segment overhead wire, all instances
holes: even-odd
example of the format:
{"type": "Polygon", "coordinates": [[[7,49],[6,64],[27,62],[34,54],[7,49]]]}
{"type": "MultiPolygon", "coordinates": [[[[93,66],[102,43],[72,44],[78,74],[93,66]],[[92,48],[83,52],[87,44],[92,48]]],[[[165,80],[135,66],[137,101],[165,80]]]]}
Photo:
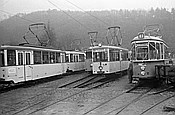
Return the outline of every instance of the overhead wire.
{"type": "MultiPolygon", "coordinates": [[[[87,14],[98,20],[108,26],[109,26],[109,24],[95,16],[88,12],[87,12],[75,4],[67,0],[64,0],[71,4],[77,8],[81,10],[87,14]]],[[[120,29],[119,32],[121,36],[121,41],[122,43],[122,35],[120,29]]],[[[107,39],[107,34],[105,38],[107,39]]],[[[107,42],[108,43],[109,43],[108,39],[107,42]]],[[[121,44],[121,43],[117,42],[120,44],[121,44]]]]}
{"type": "MultiPolygon", "coordinates": [[[[67,0],[64,1],[66,1],[77,8],[81,10],[85,13],[98,20],[107,26],[109,26],[109,24],[97,17],[86,11],[80,7],[73,3],[67,0]]],[[[102,39],[106,39],[105,38],[107,39],[108,38],[106,37],[102,39]]],[[[108,44],[108,39],[107,42],[108,44]]],[[[96,39],[97,39],[97,38],[96,37],[96,39]]]]}
{"type": "Polygon", "coordinates": [[[2,6],[6,5],[10,0],[8,0],[2,4],[2,6]]]}
{"type": "Polygon", "coordinates": [[[68,16],[70,17],[79,24],[83,27],[89,31],[90,31],[90,28],[89,28],[83,24],[73,17],[59,7],[55,4],[49,0],[47,0],[48,2],[57,8],[68,16]]]}
{"type": "Polygon", "coordinates": [[[87,12],[78,6],[71,2],[67,0],[64,0],[76,7],[84,12],[89,15],[100,21],[106,25],[109,26],[109,24],[102,20],[98,18],[90,13],[87,12]]]}

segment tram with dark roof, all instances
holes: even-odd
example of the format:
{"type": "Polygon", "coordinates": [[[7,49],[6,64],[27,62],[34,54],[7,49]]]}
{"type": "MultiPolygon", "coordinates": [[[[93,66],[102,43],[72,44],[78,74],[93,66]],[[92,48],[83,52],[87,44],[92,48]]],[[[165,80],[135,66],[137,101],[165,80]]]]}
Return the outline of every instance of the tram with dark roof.
{"type": "Polygon", "coordinates": [[[134,38],[131,42],[131,53],[132,69],[132,78],[135,79],[145,79],[154,78],[156,77],[155,72],[155,65],[167,64],[165,63],[167,62],[166,55],[166,50],[168,47],[165,41],[163,40],[161,35],[157,33],[160,30],[158,29],[152,28],[150,29],[145,29],[144,32],[138,34],[138,36],[134,37],[134,38]]]}

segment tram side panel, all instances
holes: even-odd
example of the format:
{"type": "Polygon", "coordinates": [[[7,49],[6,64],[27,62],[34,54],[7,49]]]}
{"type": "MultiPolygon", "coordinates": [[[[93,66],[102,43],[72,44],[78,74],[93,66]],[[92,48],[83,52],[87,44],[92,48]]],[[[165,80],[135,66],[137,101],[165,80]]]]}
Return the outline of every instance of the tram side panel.
{"type": "Polygon", "coordinates": [[[67,66],[68,70],[72,71],[75,72],[73,71],[78,71],[85,70],[85,62],[70,62],[72,63],[67,63],[67,66]]]}
{"type": "Polygon", "coordinates": [[[121,65],[120,61],[116,61],[112,62],[109,62],[109,73],[112,73],[119,72],[121,67],[120,63],[121,65]]]}
{"type": "Polygon", "coordinates": [[[129,65],[129,61],[121,61],[121,71],[124,71],[128,69],[129,65]]]}
{"type": "Polygon", "coordinates": [[[25,80],[23,76],[23,71],[20,70],[22,69],[16,66],[12,66],[8,67],[9,66],[5,67],[1,67],[1,79],[7,81],[13,81],[14,83],[26,81],[25,80]]]}
{"type": "Polygon", "coordinates": [[[33,67],[33,71],[34,75],[33,76],[33,80],[44,78],[51,76],[58,75],[64,74],[62,73],[64,72],[63,67],[64,65],[61,63],[57,64],[49,64],[35,65],[33,67]]]}

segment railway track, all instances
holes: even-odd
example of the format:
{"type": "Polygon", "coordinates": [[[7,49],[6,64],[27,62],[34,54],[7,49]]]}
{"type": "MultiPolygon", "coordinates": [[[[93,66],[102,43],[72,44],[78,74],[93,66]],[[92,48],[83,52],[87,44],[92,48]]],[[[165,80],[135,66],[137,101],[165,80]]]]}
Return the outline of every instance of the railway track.
{"type": "MultiPolygon", "coordinates": [[[[38,94],[30,97],[21,101],[14,103],[16,104],[12,107],[12,111],[20,108],[22,108],[27,107],[32,105],[30,104],[37,103],[39,101],[41,101],[52,95],[55,95],[53,94],[58,93],[62,91],[59,91],[59,89],[64,87],[75,83],[76,82],[78,82],[91,76],[92,75],[88,75],[84,77],[74,81],[72,81],[68,83],[61,85],[60,84],[55,86],[53,86],[55,87],[50,89],[52,90],[48,90],[38,94]]],[[[10,113],[11,111],[5,111],[5,113],[10,113]]],[[[5,97],[7,96],[3,96],[0,98],[5,97]]],[[[67,90],[69,90],[68,88],[67,90]]]]}
{"type": "MultiPolygon", "coordinates": [[[[140,84],[137,84],[130,89],[121,93],[110,99],[98,105],[97,106],[92,108],[86,112],[81,115],[86,115],[103,106],[106,104],[107,104],[112,101],[113,101],[119,97],[120,97],[126,94],[130,93],[139,94],[139,96],[138,96],[132,100],[128,102],[128,103],[121,106],[112,110],[105,114],[106,115],[110,115],[112,113],[116,112],[116,113],[114,114],[116,115],[120,114],[123,111],[130,105],[135,103],[140,100],[144,98],[152,95],[156,95],[162,93],[171,89],[175,87],[173,86],[171,86],[167,88],[160,91],[155,92],[151,93],[150,92],[154,87],[147,88],[141,91],[140,89],[140,85],[139,87],[140,84]],[[116,111],[117,111],[118,111],[117,113],[116,111]]],[[[174,95],[170,97],[169,98],[175,97],[174,96],[174,95]]],[[[146,113],[149,110],[145,110],[146,113]]],[[[141,89],[143,89],[142,87],[141,89]]],[[[150,109],[152,109],[151,107],[150,109]]]]}
{"type": "MultiPolygon", "coordinates": [[[[48,91],[39,94],[26,99],[15,104],[15,108],[13,105],[12,110],[13,111],[5,111],[5,113],[9,113],[13,115],[22,113],[22,114],[26,113],[31,114],[48,107],[65,100],[79,94],[88,91],[86,90],[91,90],[91,89],[99,87],[105,84],[106,83],[110,82],[112,80],[110,80],[103,82],[98,83],[96,82],[103,81],[102,79],[106,79],[104,77],[100,77],[88,75],[88,76],[82,78],[71,82],[66,84],[64,84],[48,91]],[[66,88],[68,87],[72,87],[76,88],[81,86],[82,87],[88,86],[88,88],[80,90],[79,88],[78,91],[73,92],[72,91],[72,88],[66,88]],[[47,103],[45,107],[39,108],[35,107],[44,103],[47,103]],[[34,109],[32,108],[37,108],[37,109],[30,113],[26,112],[30,109],[34,109]],[[65,95],[65,96],[65,98],[59,98],[59,95],[65,95]],[[52,97],[53,95],[57,95],[57,99],[51,99],[54,97],[52,97]],[[66,93],[68,92],[72,92],[73,93],[68,94],[66,93]],[[90,86],[91,85],[93,86],[90,86]]],[[[60,96],[60,97],[64,97],[64,96],[60,96]]]]}
{"type": "Polygon", "coordinates": [[[30,87],[36,85],[38,85],[44,83],[50,82],[56,80],[62,79],[64,76],[65,75],[57,75],[59,76],[54,76],[47,78],[36,80],[24,82],[19,83],[15,84],[4,84],[4,85],[0,87],[0,94],[3,93],[14,90],[17,90],[15,89],[26,87],[24,88],[30,87]]]}
{"type": "MultiPolygon", "coordinates": [[[[142,115],[146,113],[158,105],[174,97],[175,97],[175,93],[174,95],[172,95],[166,98],[161,100],[161,101],[158,102],[146,109],[138,115],[142,115]]],[[[175,111],[175,110],[174,109],[174,111],[175,111]]]]}
{"type": "MultiPolygon", "coordinates": [[[[92,89],[95,88],[100,87],[98,86],[103,84],[98,84],[96,85],[95,85],[89,88],[80,90],[80,91],[72,93],[74,94],[66,95],[65,98],[58,99],[58,98],[55,100],[46,100],[44,99],[33,104],[27,107],[25,107],[11,114],[14,115],[22,113],[21,114],[27,113],[28,114],[33,114],[46,108],[56,104],[60,102],[70,98],[74,96],[82,93],[92,89]],[[45,105],[39,108],[37,108],[38,104],[39,106],[40,104],[45,105]],[[32,109],[36,109],[34,110],[33,111],[28,113],[27,110],[31,110],[32,109]],[[42,103],[48,103],[46,105],[42,103]],[[48,101],[50,102],[47,102],[48,101]]],[[[67,92],[71,90],[72,89],[69,89],[64,92],[67,92]]],[[[48,96],[47,98],[49,98],[48,96]]]]}
{"type": "MultiPolygon", "coordinates": [[[[89,90],[103,86],[105,84],[110,82],[114,80],[115,79],[108,79],[104,77],[100,77],[88,75],[87,76],[65,84],[56,86],[55,88],[48,91],[34,96],[17,103],[14,105],[12,105],[11,110],[7,111],[4,111],[4,114],[16,115],[16,114],[20,115],[28,114],[26,115],[34,114],[47,108],[51,107],[60,102],[63,102],[67,100],[68,99],[70,99],[75,96],[80,95],[84,93],[89,90]],[[81,88],[86,87],[83,89],[81,88]],[[76,90],[74,91],[71,90],[76,90]]],[[[142,87],[140,91],[139,84],[136,84],[135,86],[128,90],[122,92],[114,97],[113,97],[108,100],[103,102],[95,107],[94,107],[90,109],[81,115],[85,115],[92,112],[97,109],[106,104],[114,100],[118,97],[120,97],[125,94],[141,94],[126,104],[114,109],[106,114],[107,115],[114,112],[118,111],[119,112],[115,113],[116,115],[121,113],[130,105],[144,98],[152,95],[156,95],[169,90],[173,88],[173,86],[167,88],[157,92],[149,93],[152,89],[147,88],[146,87],[144,91],[142,87]]],[[[148,109],[146,112],[149,111],[148,109]]]]}
{"type": "MultiPolygon", "coordinates": [[[[11,83],[6,84],[2,84],[0,87],[0,94],[10,91],[20,88],[24,88],[24,87],[26,88],[37,85],[45,83],[50,82],[64,78],[66,76],[80,74],[84,73],[81,71],[79,72],[69,73],[61,75],[58,75],[46,78],[35,80],[24,82],[19,83],[15,84],[9,84],[11,83]]],[[[65,84],[65,86],[63,85],[62,87],[66,87],[66,85],[70,85],[69,84],[65,84]]],[[[86,77],[85,77],[81,79],[86,79],[86,77]]],[[[71,84],[73,83],[69,83],[71,84]]],[[[61,86],[59,87],[61,88],[61,86]]]]}

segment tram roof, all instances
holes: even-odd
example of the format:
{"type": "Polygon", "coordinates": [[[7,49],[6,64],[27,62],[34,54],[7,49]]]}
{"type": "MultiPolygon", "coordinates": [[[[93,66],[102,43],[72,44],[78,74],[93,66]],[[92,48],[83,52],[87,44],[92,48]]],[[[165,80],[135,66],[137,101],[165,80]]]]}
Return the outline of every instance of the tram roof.
{"type": "Polygon", "coordinates": [[[86,54],[84,52],[78,51],[65,51],[67,55],[68,54],[72,54],[70,53],[75,54],[86,54]]]}
{"type": "Polygon", "coordinates": [[[105,49],[103,48],[110,49],[117,49],[124,50],[128,50],[128,49],[117,46],[111,46],[107,45],[104,45],[100,46],[95,46],[90,48],[95,49],[105,49]]]}
{"type": "Polygon", "coordinates": [[[1,48],[2,49],[10,49],[23,50],[35,50],[46,51],[50,51],[61,52],[65,52],[63,51],[58,49],[50,48],[43,47],[37,46],[25,46],[11,45],[1,45],[0,49],[1,48]]]}
{"type": "Polygon", "coordinates": [[[157,41],[161,42],[166,43],[164,40],[159,37],[151,36],[144,36],[143,38],[139,38],[139,36],[138,36],[134,37],[134,39],[130,42],[141,41],[157,41]]]}

